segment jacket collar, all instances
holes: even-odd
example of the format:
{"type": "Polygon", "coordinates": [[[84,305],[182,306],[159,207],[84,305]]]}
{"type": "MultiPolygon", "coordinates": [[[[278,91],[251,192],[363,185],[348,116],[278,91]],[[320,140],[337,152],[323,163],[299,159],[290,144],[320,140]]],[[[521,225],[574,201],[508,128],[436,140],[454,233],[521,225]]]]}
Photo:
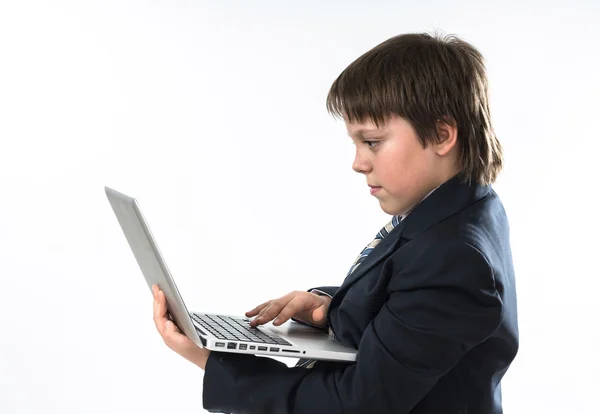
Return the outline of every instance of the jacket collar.
{"type": "Polygon", "coordinates": [[[428,197],[415,207],[413,211],[403,221],[404,225],[402,233],[402,238],[409,240],[414,238],[431,227],[451,216],[463,210],[486,196],[491,190],[491,186],[482,186],[465,182],[457,175],[445,182],[428,197]]]}
{"type": "Polygon", "coordinates": [[[345,280],[339,290],[345,290],[366,274],[377,264],[391,255],[397,248],[401,240],[406,241],[414,238],[436,224],[468,207],[484,197],[491,191],[491,187],[466,183],[457,175],[442,184],[411,211],[405,219],[401,221],[345,280]]]}

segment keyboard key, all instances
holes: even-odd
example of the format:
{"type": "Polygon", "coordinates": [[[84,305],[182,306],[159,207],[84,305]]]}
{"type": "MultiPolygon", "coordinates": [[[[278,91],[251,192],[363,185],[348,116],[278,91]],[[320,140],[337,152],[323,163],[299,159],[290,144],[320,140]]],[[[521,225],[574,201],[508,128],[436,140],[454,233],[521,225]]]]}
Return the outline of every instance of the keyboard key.
{"type": "Polygon", "coordinates": [[[236,318],[218,315],[198,314],[192,314],[192,318],[213,335],[220,339],[252,342],[277,345],[292,345],[280,337],[275,335],[269,335],[256,328],[250,327],[249,323],[251,319],[245,318],[236,318]]]}

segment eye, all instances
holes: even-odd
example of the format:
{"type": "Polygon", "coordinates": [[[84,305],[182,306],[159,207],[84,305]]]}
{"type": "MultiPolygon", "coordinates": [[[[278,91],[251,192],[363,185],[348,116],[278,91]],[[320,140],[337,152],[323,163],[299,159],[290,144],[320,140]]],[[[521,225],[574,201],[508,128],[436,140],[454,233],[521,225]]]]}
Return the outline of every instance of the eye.
{"type": "Polygon", "coordinates": [[[377,141],[365,140],[364,142],[369,148],[373,149],[379,142],[377,141]]]}

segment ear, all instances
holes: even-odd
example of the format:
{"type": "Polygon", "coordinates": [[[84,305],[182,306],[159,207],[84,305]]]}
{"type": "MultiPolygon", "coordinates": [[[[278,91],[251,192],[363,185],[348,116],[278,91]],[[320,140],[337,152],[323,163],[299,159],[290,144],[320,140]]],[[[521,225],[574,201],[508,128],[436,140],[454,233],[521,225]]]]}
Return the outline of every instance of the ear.
{"type": "Polygon", "coordinates": [[[457,139],[458,131],[454,120],[450,119],[448,120],[439,120],[436,125],[439,141],[434,144],[434,148],[437,155],[444,156],[448,154],[457,144],[457,139]]]}

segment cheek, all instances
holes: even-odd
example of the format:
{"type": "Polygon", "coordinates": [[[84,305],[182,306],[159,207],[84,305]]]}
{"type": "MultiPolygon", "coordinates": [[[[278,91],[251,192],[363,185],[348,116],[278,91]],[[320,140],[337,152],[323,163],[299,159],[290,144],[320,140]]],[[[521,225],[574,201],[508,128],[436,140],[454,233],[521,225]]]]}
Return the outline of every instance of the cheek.
{"type": "Polygon", "coordinates": [[[414,170],[409,160],[403,160],[399,158],[389,157],[380,164],[380,168],[377,175],[381,182],[381,185],[385,187],[392,192],[404,189],[409,186],[414,174],[414,170]]]}
{"type": "Polygon", "coordinates": [[[424,152],[413,151],[409,154],[405,153],[397,154],[387,154],[386,158],[381,160],[380,168],[377,175],[381,181],[381,185],[387,188],[392,193],[397,192],[401,193],[410,192],[411,189],[419,187],[419,182],[431,173],[429,170],[429,163],[424,152]]]}

